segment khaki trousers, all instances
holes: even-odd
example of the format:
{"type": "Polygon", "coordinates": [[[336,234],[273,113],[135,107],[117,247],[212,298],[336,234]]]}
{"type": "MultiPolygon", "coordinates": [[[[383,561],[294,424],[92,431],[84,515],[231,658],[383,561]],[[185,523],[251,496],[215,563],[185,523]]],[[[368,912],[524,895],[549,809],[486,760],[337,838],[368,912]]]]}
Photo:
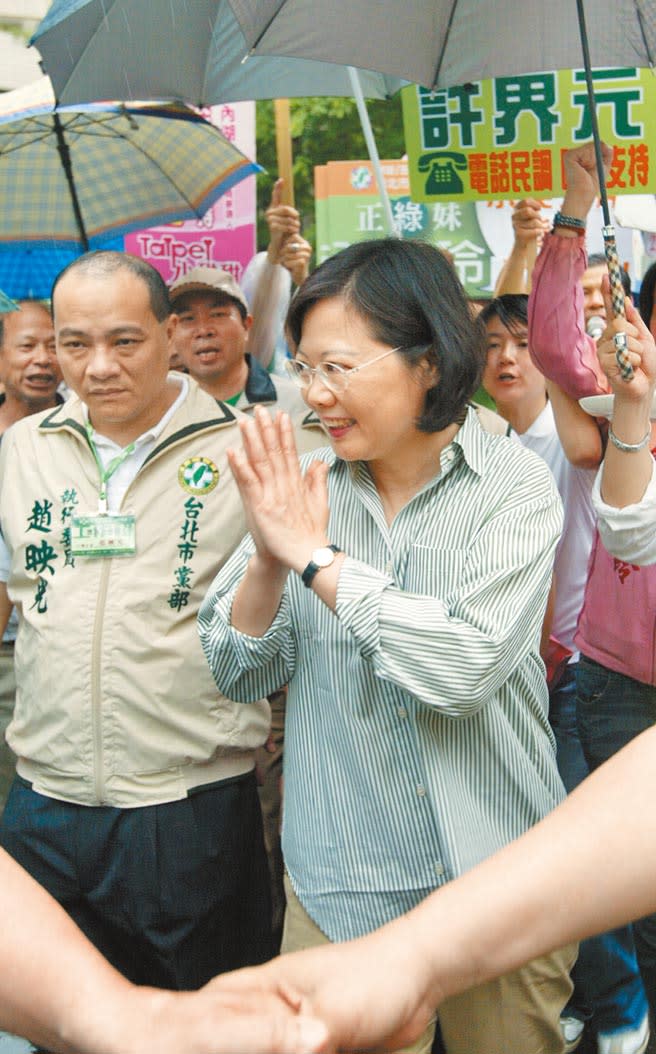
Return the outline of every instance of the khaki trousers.
{"type": "MultiPolygon", "coordinates": [[[[560,1024],[560,1015],[568,1000],[573,987],[569,974],[577,956],[577,945],[570,946],[534,961],[517,971],[446,1000],[439,1009],[439,1021],[447,1054],[563,1054],[565,1046],[560,1024]]],[[[304,910],[286,873],[284,879],[287,901],[281,950],[282,954],[330,942],[304,910]]],[[[436,1026],[434,1020],[415,1043],[396,1054],[430,1054],[436,1026]]]]}

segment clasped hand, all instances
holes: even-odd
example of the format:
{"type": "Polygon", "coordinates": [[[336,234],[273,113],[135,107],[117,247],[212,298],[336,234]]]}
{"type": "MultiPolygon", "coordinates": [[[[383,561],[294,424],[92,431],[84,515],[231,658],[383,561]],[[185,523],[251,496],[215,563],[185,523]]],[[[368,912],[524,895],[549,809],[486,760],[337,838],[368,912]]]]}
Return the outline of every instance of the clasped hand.
{"type": "Polygon", "coordinates": [[[228,460],[243,502],[248,528],[252,534],[258,555],[263,559],[300,572],[305,568],[313,549],[330,544],[327,532],[329,513],[327,483],[328,465],[322,461],[312,461],[305,475],[301,472],[289,414],[279,412],[274,421],[263,407],[257,407],[253,417],[240,420],[243,448],[228,450],[228,460]]]}

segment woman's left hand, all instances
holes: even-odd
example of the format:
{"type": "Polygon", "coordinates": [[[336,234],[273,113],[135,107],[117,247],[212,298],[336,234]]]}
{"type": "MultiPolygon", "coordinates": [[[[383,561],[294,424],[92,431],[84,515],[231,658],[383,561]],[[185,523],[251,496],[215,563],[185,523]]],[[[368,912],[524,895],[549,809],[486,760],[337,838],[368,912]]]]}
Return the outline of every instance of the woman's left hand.
{"type": "Polygon", "coordinates": [[[311,550],[330,544],[327,532],[329,513],[327,483],[328,465],[322,461],[313,461],[304,477],[301,471],[290,418],[287,413],[278,413],[274,421],[263,407],[257,407],[253,418],[240,421],[244,449],[230,451],[228,455],[230,465],[240,491],[248,523],[259,553],[299,572],[306,566],[311,550]]]}

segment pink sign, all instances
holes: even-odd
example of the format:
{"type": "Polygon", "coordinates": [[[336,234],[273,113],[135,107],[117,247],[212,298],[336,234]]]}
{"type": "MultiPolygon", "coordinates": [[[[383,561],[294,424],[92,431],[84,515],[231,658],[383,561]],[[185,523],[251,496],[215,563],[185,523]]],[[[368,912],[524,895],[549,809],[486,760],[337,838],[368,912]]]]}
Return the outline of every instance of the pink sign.
{"type": "MultiPolygon", "coordinates": [[[[192,268],[201,265],[223,266],[239,282],[246,266],[254,254],[256,241],[256,205],[255,176],[242,181],[221,197],[202,218],[177,222],[132,233],[124,237],[124,250],[149,261],[169,284],[192,268]]],[[[215,106],[202,111],[248,158],[255,159],[255,104],[250,101],[215,106]]]]}

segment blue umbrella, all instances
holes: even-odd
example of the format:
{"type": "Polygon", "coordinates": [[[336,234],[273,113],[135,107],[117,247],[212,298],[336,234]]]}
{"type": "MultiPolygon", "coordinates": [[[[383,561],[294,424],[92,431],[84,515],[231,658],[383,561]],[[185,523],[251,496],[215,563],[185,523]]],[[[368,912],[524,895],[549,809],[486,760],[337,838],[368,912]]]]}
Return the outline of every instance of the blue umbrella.
{"type": "Polygon", "coordinates": [[[0,314],[13,312],[13,311],[18,309],[19,305],[16,303],[0,289],[0,314]]]}
{"type": "MultiPolygon", "coordinates": [[[[66,248],[54,243],[49,246],[15,248],[11,246],[0,246],[0,290],[4,290],[12,297],[18,299],[49,299],[54,280],[62,269],[83,252],[82,247],[76,249],[66,248]]],[[[122,251],[124,247],[123,237],[110,239],[101,246],[104,248],[122,251]]]]}

